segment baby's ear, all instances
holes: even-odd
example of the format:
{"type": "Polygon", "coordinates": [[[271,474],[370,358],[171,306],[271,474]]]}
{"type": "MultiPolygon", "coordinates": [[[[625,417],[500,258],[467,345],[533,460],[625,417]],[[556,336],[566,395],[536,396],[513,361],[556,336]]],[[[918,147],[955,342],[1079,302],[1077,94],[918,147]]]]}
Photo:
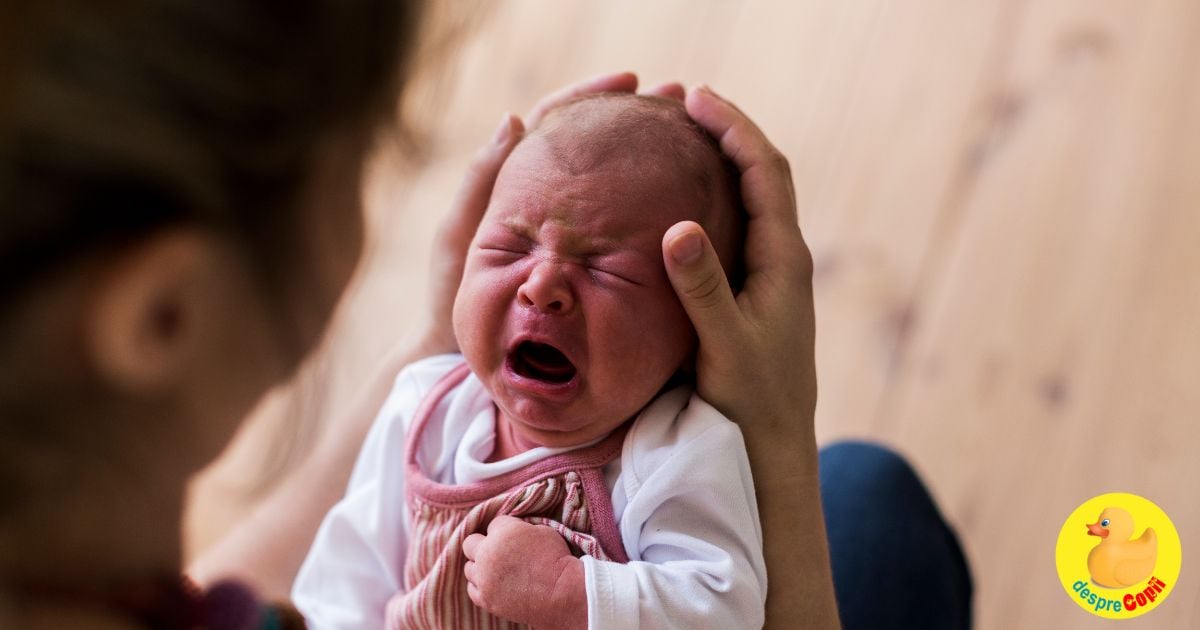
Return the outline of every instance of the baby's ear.
{"type": "Polygon", "coordinates": [[[696,380],[695,373],[695,363],[694,358],[689,360],[687,365],[681,367],[664,383],[663,387],[659,390],[658,395],[668,392],[677,387],[684,386],[695,387],[696,380]]]}
{"type": "Polygon", "coordinates": [[[697,360],[697,353],[698,347],[694,346],[692,350],[669,380],[667,389],[684,384],[695,386],[697,370],[696,368],[697,360]]]}

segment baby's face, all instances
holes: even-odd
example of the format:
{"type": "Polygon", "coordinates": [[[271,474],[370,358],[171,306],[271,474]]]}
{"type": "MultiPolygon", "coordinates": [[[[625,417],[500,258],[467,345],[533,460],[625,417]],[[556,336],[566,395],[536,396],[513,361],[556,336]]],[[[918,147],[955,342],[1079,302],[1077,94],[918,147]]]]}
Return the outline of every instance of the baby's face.
{"type": "Polygon", "coordinates": [[[670,285],[662,262],[661,239],[666,229],[679,220],[696,218],[695,194],[686,194],[673,177],[653,174],[635,160],[605,162],[582,170],[562,167],[542,137],[531,137],[519,145],[500,172],[489,207],[470,250],[454,311],[454,327],[464,355],[520,438],[529,445],[570,446],[602,436],[638,412],[652,398],[695,348],[694,331],[670,285]]]}

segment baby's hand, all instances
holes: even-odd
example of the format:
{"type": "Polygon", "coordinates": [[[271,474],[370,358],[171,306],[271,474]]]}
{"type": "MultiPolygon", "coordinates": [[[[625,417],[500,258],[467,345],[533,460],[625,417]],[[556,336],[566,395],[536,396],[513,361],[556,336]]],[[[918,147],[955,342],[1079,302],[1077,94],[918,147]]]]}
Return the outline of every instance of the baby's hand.
{"type": "Polygon", "coordinates": [[[583,561],[572,556],[566,543],[558,533],[548,527],[530,524],[511,516],[499,516],[488,525],[487,535],[473,534],[463,541],[463,551],[467,558],[464,569],[468,585],[468,594],[475,604],[494,615],[540,629],[587,628],[587,607],[583,561]]]}

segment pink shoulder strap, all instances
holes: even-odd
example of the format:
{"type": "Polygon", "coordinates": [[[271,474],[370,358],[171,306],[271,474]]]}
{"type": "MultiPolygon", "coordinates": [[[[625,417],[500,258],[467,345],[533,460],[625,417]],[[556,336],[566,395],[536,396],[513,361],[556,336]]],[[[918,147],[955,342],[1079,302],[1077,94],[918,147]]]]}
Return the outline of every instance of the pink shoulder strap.
{"type": "Polygon", "coordinates": [[[593,526],[606,551],[617,562],[628,562],[622,545],[609,492],[604,479],[602,468],[620,455],[625,436],[633,422],[626,422],[594,445],[549,457],[483,482],[458,485],[441,484],[428,478],[420,468],[417,459],[421,437],[439,402],[452,390],[463,382],[471,372],[465,361],[451,370],[435,384],[417,408],[407,436],[405,451],[407,493],[412,497],[419,496],[424,503],[447,508],[469,507],[494,496],[533,482],[573,470],[579,471],[592,516],[593,526]]]}

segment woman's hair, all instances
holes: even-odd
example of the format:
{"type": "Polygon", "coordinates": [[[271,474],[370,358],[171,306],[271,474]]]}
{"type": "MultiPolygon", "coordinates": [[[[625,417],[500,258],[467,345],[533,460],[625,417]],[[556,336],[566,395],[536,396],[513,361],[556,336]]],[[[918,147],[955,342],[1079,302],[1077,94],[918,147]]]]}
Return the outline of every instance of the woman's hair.
{"type": "Polygon", "coordinates": [[[363,138],[396,107],[397,89],[407,73],[423,3],[404,0],[298,0],[289,4],[248,0],[43,0],[5,13],[0,64],[0,305],[0,315],[40,280],[85,255],[121,245],[167,227],[186,223],[222,233],[237,241],[262,273],[285,267],[300,224],[296,204],[321,142],[342,133],[363,138]]]}
{"type": "MultiPolygon", "coordinates": [[[[413,67],[426,6],[419,0],[297,0],[285,3],[256,0],[41,0],[0,6],[0,345],[0,378],[24,367],[38,349],[22,342],[31,295],[80,264],[166,229],[183,226],[210,231],[239,248],[266,291],[278,290],[297,257],[304,257],[305,194],[322,147],[348,141],[366,144],[375,128],[397,114],[399,90],[413,67]]],[[[0,394],[0,518],[44,487],[50,446],[66,440],[65,427],[98,443],[100,428],[85,422],[59,422],[86,392],[54,396],[51,383],[29,390],[4,379],[0,394]]],[[[68,363],[63,362],[63,382],[78,382],[68,363]]]]}

